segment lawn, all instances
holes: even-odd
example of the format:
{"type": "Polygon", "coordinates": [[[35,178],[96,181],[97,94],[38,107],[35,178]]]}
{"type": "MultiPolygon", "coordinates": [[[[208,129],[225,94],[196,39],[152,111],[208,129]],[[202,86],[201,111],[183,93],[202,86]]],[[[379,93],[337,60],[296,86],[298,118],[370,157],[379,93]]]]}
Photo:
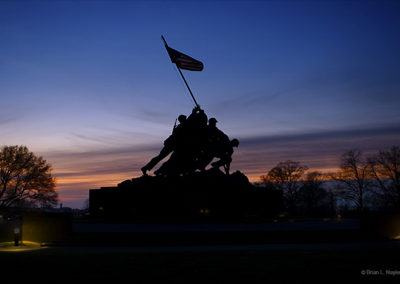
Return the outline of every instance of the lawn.
{"type": "Polygon", "coordinates": [[[3,274],[14,275],[18,283],[27,281],[56,282],[88,282],[93,283],[106,280],[118,283],[205,283],[213,282],[233,283],[275,283],[276,279],[289,280],[293,283],[311,280],[326,282],[332,281],[338,283],[349,280],[378,281],[400,281],[400,275],[394,276],[361,275],[361,270],[369,270],[374,271],[390,269],[400,271],[400,248],[342,249],[309,249],[242,251],[147,251],[142,252],[132,251],[96,249],[85,249],[51,248],[49,249],[30,250],[15,252],[0,252],[0,266],[3,274]]]}

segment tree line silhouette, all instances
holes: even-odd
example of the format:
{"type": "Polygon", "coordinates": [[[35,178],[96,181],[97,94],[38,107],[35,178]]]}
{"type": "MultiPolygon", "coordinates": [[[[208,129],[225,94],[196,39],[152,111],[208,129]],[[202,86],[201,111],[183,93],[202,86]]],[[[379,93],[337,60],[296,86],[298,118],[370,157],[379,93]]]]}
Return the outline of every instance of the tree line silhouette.
{"type": "MultiPolygon", "coordinates": [[[[379,151],[375,154],[367,156],[360,149],[354,149],[347,151],[341,155],[338,171],[327,173],[310,170],[308,166],[296,161],[289,160],[280,162],[265,175],[260,176],[261,183],[257,186],[261,189],[280,191],[285,211],[290,215],[315,216],[338,215],[338,208],[353,210],[358,213],[368,210],[383,211],[400,211],[400,146],[394,146],[389,149],[379,151]]],[[[54,207],[58,201],[58,195],[55,189],[56,182],[51,173],[51,165],[42,158],[29,151],[26,146],[5,146],[0,149],[0,209],[5,209],[11,207],[54,207]]],[[[257,200],[261,203],[270,204],[266,201],[257,200]]]]}
{"type": "Polygon", "coordinates": [[[387,150],[382,150],[374,155],[366,156],[360,149],[353,149],[341,154],[338,172],[323,173],[319,171],[307,171],[310,169],[298,161],[287,160],[279,163],[266,174],[260,177],[261,183],[266,187],[282,191],[284,207],[290,215],[304,215],[311,216],[330,213],[337,214],[337,208],[353,209],[358,213],[368,210],[381,211],[400,211],[400,146],[394,146],[387,150]]]}

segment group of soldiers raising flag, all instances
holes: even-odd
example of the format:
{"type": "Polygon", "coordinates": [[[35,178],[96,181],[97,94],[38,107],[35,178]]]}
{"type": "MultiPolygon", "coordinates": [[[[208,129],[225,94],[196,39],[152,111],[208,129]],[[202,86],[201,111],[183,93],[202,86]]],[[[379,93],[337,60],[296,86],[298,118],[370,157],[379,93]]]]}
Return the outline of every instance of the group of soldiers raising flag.
{"type": "Polygon", "coordinates": [[[220,159],[210,165],[215,168],[224,167],[225,173],[229,175],[230,165],[232,159],[233,147],[238,147],[239,143],[237,139],[230,140],[227,135],[217,128],[217,120],[213,118],[208,119],[204,111],[197,105],[188,117],[181,115],[178,118],[179,124],[174,126],[172,133],[164,142],[164,146],[158,155],[152,159],[141,169],[144,175],[170,154],[170,158],[159,169],[154,172],[157,175],[164,176],[186,174],[194,172],[197,170],[204,171],[207,166],[215,158],[220,159]]]}
{"type": "Polygon", "coordinates": [[[183,75],[181,69],[193,71],[203,71],[203,63],[169,47],[166,42],[164,37],[161,36],[172,62],[175,63],[196,106],[188,117],[181,115],[178,118],[179,124],[174,126],[173,132],[164,142],[164,146],[158,155],[150,160],[148,164],[141,168],[142,173],[146,176],[148,171],[152,170],[156,165],[170,154],[170,158],[158,169],[154,173],[160,176],[180,175],[193,173],[197,170],[204,171],[209,163],[215,168],[223,167],[226,174],[229,174],[230,166],[232,159],[233,147],[238,147],[239,143],[237,139],[230,140],[227,135],[217,128],[217,120],[213,118],[208,119],[204,111],[200,107],[194,97],[192,92],[183,75]],[[219,158],[216,162],[211,163],[214,158],[219,158]]]}

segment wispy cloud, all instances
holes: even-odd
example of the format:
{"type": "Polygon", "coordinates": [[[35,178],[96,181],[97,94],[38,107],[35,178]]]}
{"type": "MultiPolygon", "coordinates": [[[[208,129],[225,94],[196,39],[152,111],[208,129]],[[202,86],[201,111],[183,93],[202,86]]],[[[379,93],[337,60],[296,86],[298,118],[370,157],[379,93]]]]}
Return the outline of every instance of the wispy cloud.
{"type": "Polygon", "coordinates": [[[0,125],[4,125],[17,121],[21,115],[21,113],[17,112],[19,111],[11,113],[10,111],[2,111],[0,114],[0,125]]]}
{"type": "Polygon", "coordinates": [[[160,150],[162,143],[159,144],[138,145],[131,147],[112,147],[80,151],[56,151],[40,153],[49,163],[53,165],[53,174],[56,178],[57,182],[57,189],[60,194],[60,199],[68,202],[64,205],[81,206],[82,200],[87,199],[89,189],[96,188],[103,186],[115,186],[122,181],[136,177],[141,175],[140,168],[160,150]]]}
{"type": "Polygon", "coordinates": [[[156,111],[148,109],[140,109],[142,110],[137,110],[135,113],[131,114],[131,116],[142,121],[160,124],[165,126],[166,122],[166,119],[164,118],[168,117],[169,112],[161,111],[156,111]]]}
{"type": "MultiPolygon", "coordinates": [[[[294,134],[286,134],[280,135],[268,136],[248,137],[241,140],[247,145],[257,145],[261,143],[278,143],[296,141],[296,142],[307,141],[339,139],[343,139],[369,137],[391,136],[393,135],[395,136],[400,135],[400,126],[394,125],[384,125],[368,128],[364,127],[349,129],[328,130],[324,131],[317,131],[304,133],[294,134]]],[[[364,147],[361,144],[360,147],[364,147]]]]}
{"type": "MultiPolygon", "coordinates": [[[[346,129],[293,134],[273,135],[268,135],[253,137],[239,137],[240,145],[234,152],[232,170],[239,170],[243,172],[253,181],[257,181],[260,175],[265,174],[279,162],[289,159],[300,161],[314,170],[328,171],[338,167],[340,155],[347,150],[355,148],[361,149],[367,155],[373,154],[382,149],[387,149],[392,146],[400,143],[400,126],[387,125],[379,127],[346,129]]],[[[54,175],[58,181],[58,188],[62,200],[68,200],[72,202],[74,196],[82,202],[82,196],[88,196],[88,189],[104,186],[115,186],[124,180],[133,178],[141,175],[140,168],[159,152],[162,146],[162,142],[153,144],[145,144],[128,147],[112,147],[82,151],[64,151],[41,153],[54,167],[54,175]]]]}
{"type": "Polygon", "coordinates": [[[233,164],[234,168],[243,170],[247,174],[254,180],[267,172],[279,162],[289,159],[297,160],[316,170],[329,170],[338,167],[340,155],[347,150],[357,148],[361,150],[367,155],[371,155],[382,149],[386,149],[394,145],[400,144],[400,127],[388,125],[387,126],[366,128],[360,128],[293,134],[242,138],[239,148],[234,155],[233,164]]]}

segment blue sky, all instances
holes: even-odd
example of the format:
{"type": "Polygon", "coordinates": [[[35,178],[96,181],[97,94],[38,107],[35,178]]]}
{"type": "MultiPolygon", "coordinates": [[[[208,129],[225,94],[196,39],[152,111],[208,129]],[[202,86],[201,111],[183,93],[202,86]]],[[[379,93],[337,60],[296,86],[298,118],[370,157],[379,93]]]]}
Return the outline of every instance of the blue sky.
{"type": "Polygon", "coordinates": [[[234,157],[233,168],[241,170],[253,179],[265,173],[278,162],[287,159],[298,160],[316,169],[328,170],[336,166],[340,154],[348,148],[361,148],[369,154],[399,144],[400,102],[400,3],[395,1],[320,1],[0,1],[0,93],[2,109],[0,113],[1,145],[25,145],[49,161],[58,180],[61,200],[67,205],[81,206],[91,187],[114,185],[125,179],[140,175],[139,168],[161,149],[163,140],[169,135],[176,117],[182,113],[190,113],[193,104],[176,69],[168,57],[160,37],[164,35],[170,46],[203,62],[205,67],[202,72],[183,71],[197,100],[210,117],[217,117],[219,129],[242,142],[234,157]]]}

